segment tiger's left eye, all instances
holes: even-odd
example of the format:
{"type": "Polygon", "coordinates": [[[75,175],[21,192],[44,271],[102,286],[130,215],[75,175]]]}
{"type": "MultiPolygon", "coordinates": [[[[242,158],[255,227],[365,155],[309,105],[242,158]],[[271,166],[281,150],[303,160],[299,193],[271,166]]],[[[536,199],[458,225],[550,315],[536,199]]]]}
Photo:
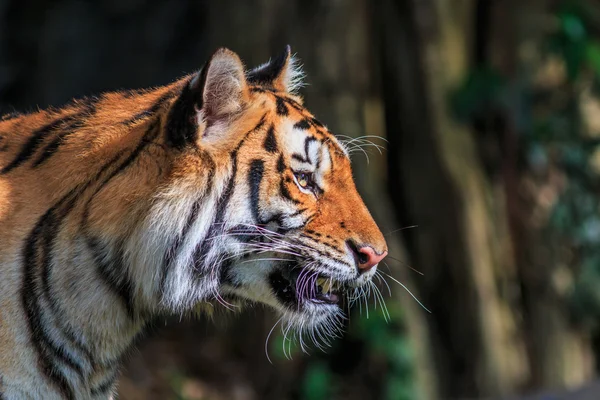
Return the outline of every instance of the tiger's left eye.
{"type": "Polygon", "coordinates": [[[294,174],[296,175],[295,176],[298,184],[301,188],[306,189],[311,189],[313,183],[312,174],[304,172],[298,172],[294,174]]]}

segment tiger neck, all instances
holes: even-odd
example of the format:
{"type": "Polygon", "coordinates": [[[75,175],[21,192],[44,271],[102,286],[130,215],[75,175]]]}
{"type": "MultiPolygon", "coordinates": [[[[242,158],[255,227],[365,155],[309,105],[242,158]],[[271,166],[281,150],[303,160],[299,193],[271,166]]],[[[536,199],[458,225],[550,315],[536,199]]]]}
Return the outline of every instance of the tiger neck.
{"type": "Polygon", "coordinates": [[[135,283],[135,275],[127,256],[131,238],[130,230],[136,226],[130,222],[142,218],[162,176],[168,169],[169,158],[161,149],[160,143],[167,106],[157,112],[144,116],[145,120],[138,123],[116,139],[88,154],[77,167],[92,171],[85,176],[77,175],[71,179],[57,180],[62,186],[56,187],[56,197],[49,208],[42,212],[25,238],[21,256],[24,269],[20,293],[24,312],[24,327],[31,337],[31,342],[37,350],[35,356],[47,378],[64,398],[87,398],[91,394],[109,393],[118,375],[118,368],[123,357],[159,309],[157,303],[150,303],[141,294],[144,288],[135,283]]]}

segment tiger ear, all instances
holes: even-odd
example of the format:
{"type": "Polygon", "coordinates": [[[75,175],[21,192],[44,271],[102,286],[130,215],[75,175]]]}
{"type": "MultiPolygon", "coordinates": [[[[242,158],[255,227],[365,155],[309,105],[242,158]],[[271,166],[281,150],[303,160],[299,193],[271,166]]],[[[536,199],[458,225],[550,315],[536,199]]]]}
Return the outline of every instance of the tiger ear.
{"type": "Polygon", "coordinates": [[[188,144],[197,140],[199,133],[203,130],[202,137],[208,136],[209,131],[218,136],[219,129],[213,129],[217,127],[226,127],[230,119],[242,110],[248,100],[248,87],[244,73],[244,67],[239,57],[233,52],[222,47],[214,53],[202,70],[192,77],[170,109],[165,129],[167,142],[177,148],[183,148],[188,144]]]}
{"type": "Polygon", "coordinates": [[[194,77],[190,83],[191,90],[196,93],[199,100],[197,106],[200,113],[199,117],[209,125],[219,120],[230,117],[242,110],[248,98],[248,89],[243,64],[237,54],[225,48],[220,48],[211,57],[200,73],[194,77]]]}
{"type": "Polygon", "coordinates": [[[294,94],[303,86],[303,82],[304,74],[296,58],[291,53],[291,49],[288,44],[282,53],[277,57],[258,67],[247,72],[246,76],[249,83],[270,87],[278,91],[288,92],[294,94]]]}

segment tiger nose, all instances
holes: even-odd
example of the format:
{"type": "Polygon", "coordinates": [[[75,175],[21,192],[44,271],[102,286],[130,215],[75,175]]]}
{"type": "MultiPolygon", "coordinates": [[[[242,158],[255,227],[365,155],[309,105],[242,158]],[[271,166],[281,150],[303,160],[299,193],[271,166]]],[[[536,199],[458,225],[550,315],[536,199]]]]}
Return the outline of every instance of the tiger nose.
{"type": "Polygon", "coordinates": [[[384,259],[387,255],[387,250],[380,254],[377,254],[375,250],[370,246],[364,246],[357,249],[358,255],[358,267],[361,272],[365,272],[369,270],[375,266],[384,259]]]}

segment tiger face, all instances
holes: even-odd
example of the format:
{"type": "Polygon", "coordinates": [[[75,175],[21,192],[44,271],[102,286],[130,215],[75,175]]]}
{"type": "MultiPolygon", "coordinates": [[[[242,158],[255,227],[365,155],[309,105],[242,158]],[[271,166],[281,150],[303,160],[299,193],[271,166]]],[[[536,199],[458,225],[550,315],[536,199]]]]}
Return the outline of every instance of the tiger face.
{"type": "Polygon", "coordinates": [[[205,76],[190,84],[203,87],[204,103],[197,118],[202,130],[198,145],[212,158],[227,161],[214,167],[215,179],[223,179],[214,206],[215,216],[207,229],[205,246],[190,259],[198,269],[210,271],[212,266],[219,266],[219,281],[214,291],[226,305],[235,298],[267,304],[280,312],[286,322],[302,329],[314,329],[333,326],[342,312],[340,306],[345,295],[354,296],[375,274],[377,265],[387,254],[386,242],[358,193],[354,183],[348,153],[334,135],[303,106],[294,89],[298,84],[298,73],[288,47],[281,56],[258,68],[246,73],[236,55],[225,50],[218,52],[205,69],[205,76]]]}
{"type": "Polygon", "coordinates": [[[236,193],[246,198],[239,200],[235,220],[240,221],[232,230],[231,254],[241,256],[224,269],[223,291],[245,298],[267,304],[282,312],[291,321],[306,328],[325,323],[339,314],[339,304],[346,292],[365,285],[373,276],[377,265],[387,254],[386,243],[356,190],[347,154],[332,134],[292,98],[277,92],[255,89],[271,108],[255,138],[262,143],[264,155],[258,159],[253,151],[246,152],[240,149],[239,159],[245,188],[236,193]]]}

